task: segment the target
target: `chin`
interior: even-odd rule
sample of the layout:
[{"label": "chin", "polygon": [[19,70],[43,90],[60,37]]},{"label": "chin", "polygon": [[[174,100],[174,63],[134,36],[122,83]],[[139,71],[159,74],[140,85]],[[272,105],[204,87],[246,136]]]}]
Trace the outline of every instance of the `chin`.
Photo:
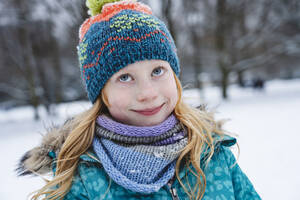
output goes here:
[{"label": "chin", "polygon": [[156,118],[152,120],[151,119],[151,118],[147,120],[140,122],[144,124],[141,126],[154,126],[162,123],[167,117],[158,117],[160,118]]}]

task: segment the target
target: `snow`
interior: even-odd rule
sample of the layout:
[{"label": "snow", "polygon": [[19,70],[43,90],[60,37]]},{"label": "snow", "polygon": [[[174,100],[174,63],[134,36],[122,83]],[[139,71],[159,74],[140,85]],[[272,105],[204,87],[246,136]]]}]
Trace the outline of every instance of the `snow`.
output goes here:
[{"label": "snow", "polygon": [[[196,90],[186,90],[183,95],[189,103],[193,105],[199,105],[199,103],[207,103],[209,108],[216,109],[216,117],[219,119],[231,119],[224,125],[227,130],[237,135],[240,151],[238,162],[242,169],[247,175],[255,187],[258,192],[264,200],[283,199],[295,200],[300,199],[300,194],[297,190],[300,186],[300,176],[298,172],[300,168],[300,158],[298,154],[299,138],[299,119],[298,114],[300,110],[300,80],[290,80],[288,81],[276,80],[267,82],[264,92],[260,92],[254,91],[249,88],[242,90],[234,85],[229,88],[229,93],[230,99],[227,101],[221,101],[219,88],[213,87],[206,88],[200,96]],[[43,185],[43,181],[39,178],[31,177],[16,177],[14,170],[19,159],[26,151],[32,148],[40,142],[41,136],[50,125],[62,123],[67,118],[86,109],[91,105],[87,102],[72,102],[74,103],[61,104],[56,108],[57,116],[53,117],[47,117],[43,108],[39,108],[42,118],[40,121],[33,121],[33,113],[31,107],[23,107],[10,110],[0,110],[0,117],[1,135],[0,146],[1,148],[0,155],[2,159],[0,170],[1,183],[0,188],[0,200],[20,199],[25,199],[29,193],[39,188]],[[235,148],[233,152],[238,152]]]}]

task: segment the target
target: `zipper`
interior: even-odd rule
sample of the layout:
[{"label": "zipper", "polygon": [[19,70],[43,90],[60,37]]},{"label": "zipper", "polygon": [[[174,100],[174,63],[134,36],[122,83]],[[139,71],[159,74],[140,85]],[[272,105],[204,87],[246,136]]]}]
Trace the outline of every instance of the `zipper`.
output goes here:
[{"label": "zipper", "polygon": [[175,176],[173,176],[167,184],[170,192],[172,196],[172,200],[180,200],[178,196],[176,188],[172,188],[172,185],[175,180]]}]

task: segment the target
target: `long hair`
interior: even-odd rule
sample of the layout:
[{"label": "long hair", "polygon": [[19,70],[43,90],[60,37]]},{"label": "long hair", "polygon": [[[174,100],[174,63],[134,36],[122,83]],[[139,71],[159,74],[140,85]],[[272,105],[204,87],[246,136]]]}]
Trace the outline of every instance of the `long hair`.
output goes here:
[{"label": "long hair", "polygon": [[[223,133],[220,127],[220,124],[213,119],[213,114],[203,110],[191,107],[182,100],[182,87],[180,82],[174,72],[174,76],[178,92],[178,100],[174,112],[179,121],[185,126],[188,134],[188,144],[183,150],[178,159],[176,165],[176,176],[180,184],[188,195],[190,199],[194,199],[201,200],[205,192],[206,182],[205,175],[200,166],[200,155],[206,150],[202,148],[207,145],[210,149],[207,161],[209,161],[213,154],[214,145],[213,144],[212,132],[222,135]],[[32,200],[35,200],[45,194],[49,200],[61,198],[62,199],[68,192],[71,186],[73,176],[78,164],[80,155],[86,152],[89,147],[91,146],[94,135],[96,118],[105,111],[107,112],[108,101],[102,89],[102,92],[92,107],[88,110],[80,114],[64,126],[72,130],[66,139],[59,153],[57,161],[57,166],[54,178],[51,181],[47,182],[45,186],[38,190],[34,196],[32,196]],[[187,188],[179,177],[179,167],[184,160],[189,172],[193,174],[197,179],[196,184],[192,188],[187,177]],[[189,167],[191,163],[194,169],[194,170]]]},{"label": "long hair", "polygon": [[[180,82],[178,78],[174,75],[177,87],[178,93],[178,100],[174,112],[177,118],[184,126],[187,130],[188,136],[188,143],[181,153],[177,161],[176,166],[176,176],[180,184],[188,195],[190,199],[194,199],[198,200],[202,199],[205,191],[206,185],[206,178],[204,173],[200,166],[200,162],[201,154],[207,151],[206,162],[203,164],[208,164],[214,152],[214,145],[213,141],[212,134],[213,133],[220,135],[224,135],[224,132],[221,128],[223,121],[218,122],[214,120],[213,112],[209,112],[205,109],[199,109],[192,107],[184,102],[182,98],[182,87]],[[188,170],[185,177],[188,188],[185,186],[179,176],[179,171],[181,163],[185,159],[185,165]],[[187,173],[190,173],[195,176],[197,180],[195,185],[192,188],[187,177]],[[191,163],[194,169],[191,169],[190,165]]]},{"label": "long hair", "polygon": [[64,128],[71,130],[62,147],[58,155],[58,158],[56,162],[56,170],[54,178],[50,181],[47,182],[45,186],[35,192],[31,199],[34,200],[39,199],[40,196],[47,195],[47,200],[58,199],[62,199],[66,195],[70,188],[72,183],[72,179],[78,163],[80,155],[86,152],[89,147],[91,146],[94,134],[96,119],[106,108],[104,103],[108,100],[102,94],[98,96],[100,96],[93,105],[90,109],[76,116],[65,124]]}]

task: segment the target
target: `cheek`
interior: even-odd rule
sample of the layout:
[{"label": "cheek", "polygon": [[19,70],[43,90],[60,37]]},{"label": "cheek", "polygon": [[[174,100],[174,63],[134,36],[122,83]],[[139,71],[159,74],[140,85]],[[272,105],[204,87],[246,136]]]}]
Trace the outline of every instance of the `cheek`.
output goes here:
[{"label": "cheek", "polygon": [[110,106],[109,107],[116,109],[123,109],[127,107],[129,103],[128,98],[129,97],[125,94],[119,93],[121,94],[117,94],[113,96],[110,96],[108,99],[108,101]]},{"label": "cheek", "polygon": [[122,116],[126,110],[127,111],[130,106],[130,95],[127,93],[123,91],[120,91],[111,93],[107,96],[108,102],[109,104],[108,109],[110,113],[113,117],[118,118],[122,117]]},{"label": "cheek", "polygon": [[178,96],[177,87],[175,86],[171,92],[170,90],[170,99],[172,106],[173,110],[174,109],[176,105],[178,100]]},{"label": "cheek", "polygon": [[165,83],[166,87],[163,87],[163,91],[164,95],[170,102],[170,106],[174,108],[177,102],[178,98],[178,94],[177,87],[175,81],[176,80],[173,80],[168,83],[170,84],[166,84]]}]

